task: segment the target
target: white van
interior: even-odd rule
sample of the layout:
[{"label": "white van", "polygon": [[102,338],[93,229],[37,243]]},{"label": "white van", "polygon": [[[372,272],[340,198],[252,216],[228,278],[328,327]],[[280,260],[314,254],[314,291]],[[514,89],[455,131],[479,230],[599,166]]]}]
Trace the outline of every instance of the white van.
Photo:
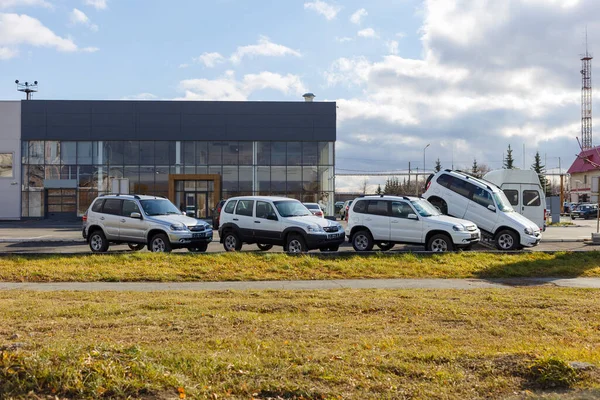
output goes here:
[{"label": "white van", "polygon": [[536,246],[542,238],[539,228],[536,224],[515,211],[501,189],[493,184],[458,171],[444,170],[430,176],[427,181],[427,187],[423,197],[435,206],[444,214],[474,222],[484,234],[490,235],[499,250],[515,250],[524,247]]},{"label": "white van", "polygon": [[501,169],[488,172],[482,179],[493,183],[503,190],[514,210],[537,224],[541,230],[545,230],[546,201],[545,197],[544,188],[541,186],[538,174],[532,170],[515,170]]}]

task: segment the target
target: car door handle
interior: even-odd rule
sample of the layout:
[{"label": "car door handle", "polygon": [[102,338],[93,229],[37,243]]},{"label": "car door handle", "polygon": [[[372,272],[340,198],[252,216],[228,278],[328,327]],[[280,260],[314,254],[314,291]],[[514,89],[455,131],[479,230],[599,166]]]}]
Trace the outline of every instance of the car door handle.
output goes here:
[{"label": "car door handle", "polygon": [[124,219],[119,220],[123,223],[124,223],[127,221]]},{"label": "car door handle", "polygon": [[258,221],[254,221],[254,223],[260,224],[262,222]]},{"label": "car door handle", "polygon": [[392,220],[391,223],[397,223],[400,222],[396,220]]},{"label": "car door handle", "polygon": [[369,218],[364,219],[367,221],[371,221],[373,219]]},{"label": "car door handle", "polygon": [[105,220],[105,217],[100,217],[100,220]]},{"label": "car door handle", "polygon": [[239,221],[239,219],[235,218],[233,218],[233,221]]}]

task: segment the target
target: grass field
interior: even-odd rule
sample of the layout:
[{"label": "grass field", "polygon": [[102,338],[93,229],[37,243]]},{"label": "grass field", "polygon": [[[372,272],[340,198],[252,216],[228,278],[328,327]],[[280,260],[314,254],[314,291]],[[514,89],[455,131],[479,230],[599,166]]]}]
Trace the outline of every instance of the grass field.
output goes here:
[{"label": "grass field", "polygon": [[[0,380],[0,398],[128,398],[163,399],[178,398],[247,399],[253,398],[358,399],[439,398],[462,399],[485,398],[520,398],[548,393],[600,396],[600,290],[544,288],[458,291],[446,290],[366,290],[229,292],[160,292],[149,295],[141,293],[38,293],[15,291],[0,292]],[[596,366],[582,372],[568,365],[572,361],[589,362]]]},{"label": "grass field", "polygon": [[507,254],[464,252],[437,255],[408,253],[363,255],[349,254],[334,258],[329,256],[289,256],[285,254],[251,253],[207,254],[164,254],[138,253],[103,255],[78,255],[6,256],[0,257],[0,281],[22,282],[119,281],[170,281],[174,282],[195,281],[293,280],[380,278],[493,278],[516,277],[600,277],[600,251],[585,252],[563,252],[548,254],[539,252]]}]

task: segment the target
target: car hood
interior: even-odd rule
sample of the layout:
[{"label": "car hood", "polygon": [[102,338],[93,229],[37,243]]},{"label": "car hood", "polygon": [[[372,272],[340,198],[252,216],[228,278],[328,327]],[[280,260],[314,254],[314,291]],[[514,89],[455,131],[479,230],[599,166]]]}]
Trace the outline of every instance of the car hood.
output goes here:
[{"label": "car hood", "polygon": [[189,226],[204,225],[209,225],[204,221],[200,220],[183,215],[178,215],[172,214],[170,215],[165,215],[149,216],[148,218],[162,223],[167,224],[181,223],[189,227]]},{"label": "car hood", "polygon": [[515,222],[523,226],[523,228],[527,227],[533,229],[534,232],[539,232],[540,228],[532,221],[515,211],[513,212],[504,213],[505,216]]},{"label": "car hood", "polygon": [[338,222],[323,218],[310,215],[312,216],[292,217],[285,218],[283,219],[289,222],[292,222],[297,225],[307,226],[310,225],[318,225],[322,227],[328,227],[335,226],[342,227]]},{"label": "car hood", "polygon": [[445,215],[436,215],[438,216],[425,217],[425,220],[430,223],[434,223],[444,225],[453,226],[457,224],[461,224],[467,227],[472,226],[476,227],[476,224],[470,221]]}]

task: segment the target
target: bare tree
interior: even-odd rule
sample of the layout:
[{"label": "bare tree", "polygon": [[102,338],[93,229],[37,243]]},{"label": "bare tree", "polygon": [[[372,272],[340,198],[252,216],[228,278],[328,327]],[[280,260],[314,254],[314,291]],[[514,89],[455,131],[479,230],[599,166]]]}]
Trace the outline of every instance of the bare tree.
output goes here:
[{"label": "bare tree", "polygon": [[368,193],[367,192],[368,182],[369,182],[368,178],[365,178],[361,183],[361,191],[363,195]]}]

